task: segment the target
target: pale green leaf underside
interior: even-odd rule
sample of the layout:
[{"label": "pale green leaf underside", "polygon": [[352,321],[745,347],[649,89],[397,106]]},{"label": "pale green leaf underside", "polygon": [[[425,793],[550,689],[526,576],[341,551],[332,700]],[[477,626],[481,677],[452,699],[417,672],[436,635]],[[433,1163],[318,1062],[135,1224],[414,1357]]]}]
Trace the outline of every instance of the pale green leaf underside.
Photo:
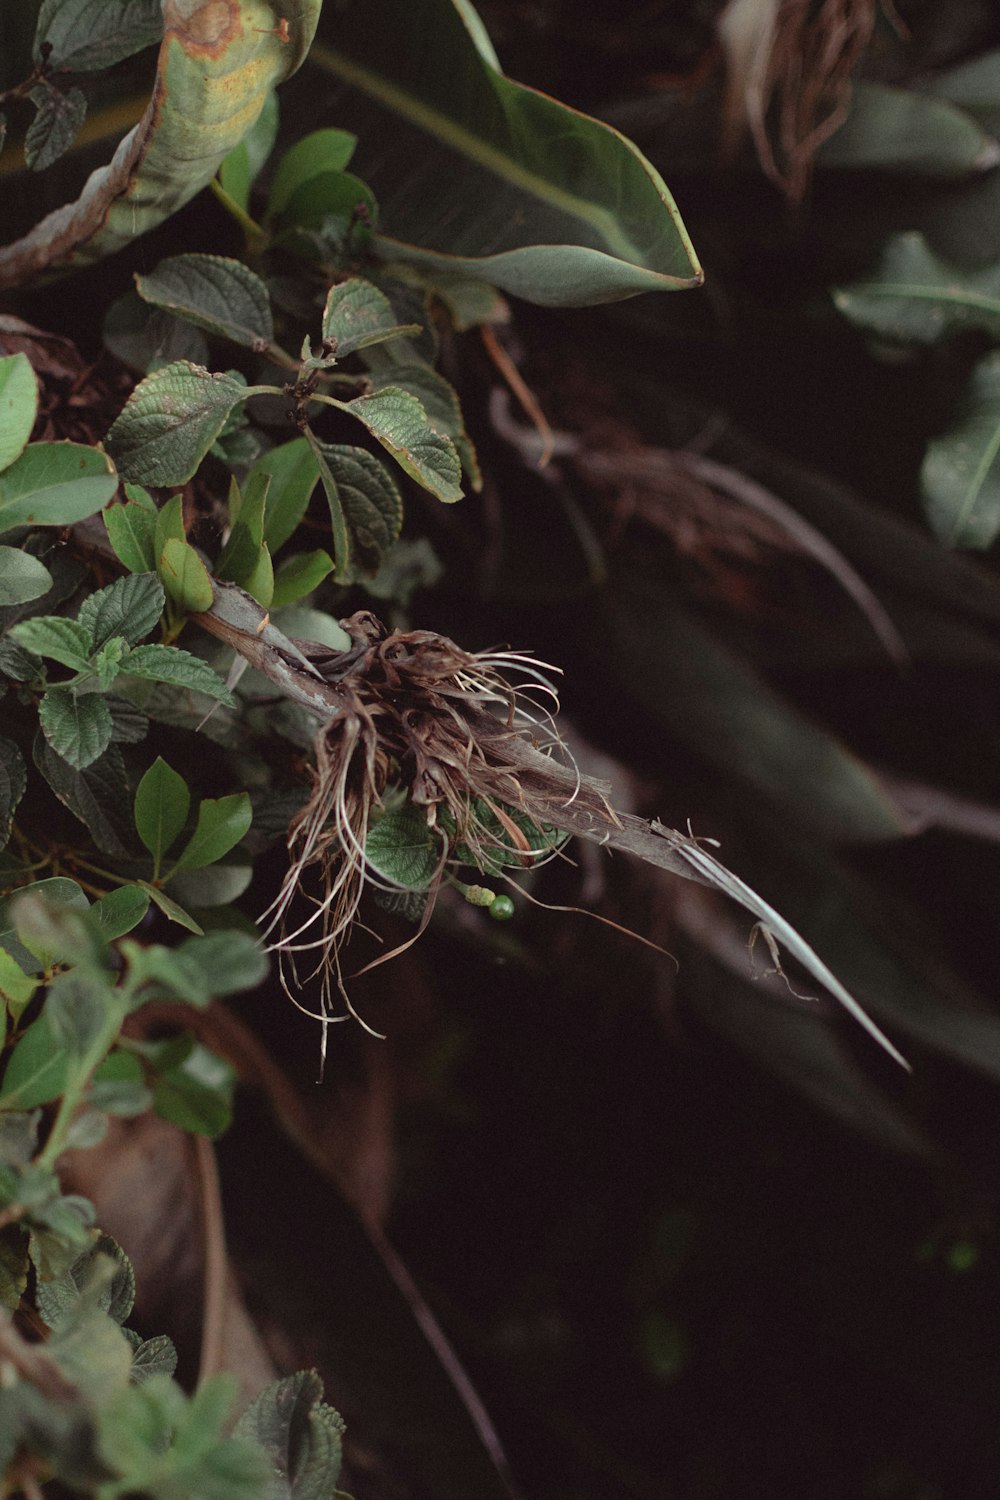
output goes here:
[{"label": "pale green leaf underside", "polygon": [[45,594],[52,585],[52,577],[48,570],[37,558],[17,548],[0,545],[0,608],[28,602]]},{"label": "pale green leaf underside", "polygon": [[630,142],[607,126],[501,76],[483,57],[467,27],[469,8],[418,0],[400,8],[389,0],[370,1],[331,12],[309,59],[340,84],[325,113],[350,124],[360,141],[351,167],[373,188],[380,205],[382,234],[375,239],[379,254],[474,276],[533,301],[554,305],[606,302],[649,290],[699,285],[702,273],[674,204],[659,175]]},{"label": "pale green leaf underside", "polygon": [[7,468],[22,452],[29,439],[36,416],[38,400],[37,382],[32,366],[24,353],[20,352],[0,359],[0,470]]},{"label": "pale green leaf underside", "polygon": [[0,475],[0,532],[25,524],[65,526],[83,520],[102,508],[114,496],[117,480],[108,457],[94,448],[67,442],[29,444],[14,463]]}]

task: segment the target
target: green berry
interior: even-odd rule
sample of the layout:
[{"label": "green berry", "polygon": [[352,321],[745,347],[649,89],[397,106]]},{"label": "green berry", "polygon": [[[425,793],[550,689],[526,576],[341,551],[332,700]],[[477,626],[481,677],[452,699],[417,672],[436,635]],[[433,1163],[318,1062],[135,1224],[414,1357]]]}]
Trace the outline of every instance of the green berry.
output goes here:
[{"label": "green berry", "polygon": [[515,915],[515,905],[509,896],[501,894],[496,896],[488,909],[491,917],[498,921],[508,921]]}]

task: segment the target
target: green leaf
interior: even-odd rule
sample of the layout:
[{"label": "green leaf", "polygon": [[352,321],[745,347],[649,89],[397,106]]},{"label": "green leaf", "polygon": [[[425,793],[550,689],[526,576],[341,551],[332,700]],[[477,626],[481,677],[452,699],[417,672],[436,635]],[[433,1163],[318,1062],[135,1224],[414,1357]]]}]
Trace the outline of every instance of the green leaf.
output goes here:
[{"label": "green leaf", "polygon": [[0,607],[7,607],[29,602],[44,595],[53,585],[53,579],[47,568],[34,556],[17,548],[0,545]]},{"label": "green leaf", "polygon": [[309,553],[296,553],[281,564],[275,576],[271,607],[276,610],[295,602],[307,596],[333,571],[334,561],[325,550],[317,550]]},{"label": "green leaf", "polygon": [[10,896],[12,900],[27,894],[41,895],[47,903],[83,912],[89,910],[89,901],[82,888],[77,881],[67,877],[60,876],[44,878],[21,887]]},{"label": "green leaf", "polygon": [[337,484],[323,450],[323,445],[314,439],[313,447],[330,514],[334,555],[336,559],[336,564],[334,576],[337,581],[346,583],[353,580],[353,561],[346,515],[340,500]]},{"label": "green leaf", "polygon": [[186,961],[195,965],[215,996],[223,996],[255,988],[267,977],[269,966],[267,956],[259,939],[254,935],[238,930],[219,930],[196,938],[185,940],[179,951]]},{"label": "green leaf", "polygon": [[266,351],[274,336],[269,296],[264,282],[239,260],[202,253],[189,253],[171,257],[161,262],[153,273],[135,277],[137,291],[145,301],[163,309],[208,332],[261,352]]},{"label": "green leaf", "polygon": [[54,660],[75,671],[86,670],[94,644],[90,632],[85,624],[59,616],[37,616],[13,626],[9,633],[23,648],[37,655]]},{"label": "green leaf", "polygon": [[83,1301],[99,1309],[120,1326],[128,1319],[135,1302],[135,1276],[129,1259],[118,1243],[109,1235],[102,1233],[73,1263],[63,1276],[47,1282],[40,1282],[37,1289],[38,1310],[49,1329],[55,1330],[76,1312]]},{"label": "green leaf", "polygon": [[226,905],[238,899],[249,886],[253,873],[253,866],[247,863],[217,864],[201,869],[175,872],[168,881],[170,893],[185,907],[208,908]]},{"label": "green leaf", "polygon": [[195,612],[209,610],[214,598],[210,575],[200,556],[190,544],[172,537],[168,537],[158,558],[157,570],[160,578],[173,601],[184,611]]},{"label": "green leaf", "polygon": [[164,1334],[141,1342],[134,1350],[130,1379],[135,1384],[140,1384],[156,1376],[172,1377],[176,1370],[178,1358],[176,1349],[171,1339]]},{"label": "green leaf", "polygon": [[[566,834],[550,825],[540,826],[525,814],[511,807],[504,808],[507,817],[524,835],[525,844],[520,843],[487,803],[475,799],[468,810],[476,822],[478,835],[475,851],[462,839],[450,851],[451,858],[472,865],[488,876],[495,876],[505,869],[522,866],[546,855],[566,841]],[[490,911],[495,918],[503,908],[496,908],[496,901],[507,901],[507,897],[497,896]],[[441,819],[450,835],[454,832],[450,816],[446,815]]]},{"label": "green leaf", "polygon": [[349,172],[327,172],[309,178],[297,187],[279,217],[293,243],[306,254],[315,254],[315,245],[297,238],[295,231],[301,229],[313,231],[313,240],[318,237],[324,249],[324,259],[330,259],[330,246],[334,247],[336,258],[367,256],[372,236],[371,227],[377,222],[378,210],[376,199],[367,184]]},{"label": "green leaf", "polygon": [[274,175],[270,190],[266,214],[268,218],[281,214],[298,188],[311,179],[326,174],[342,172],[349,162],[357,144],[357,137],[345,130],[327,128],[309,134],[297,141],[283,156]]},{"label": "green leaf", "polygon": [[126,700],[113,696],[108,696],[107,701],[112,714],[113,726],[112,743],[135,744],[145,739],[149,728],[149,721],[146,715]]},{"label": "green leaf", "polygon": [[421,403],[416,397],[394,386],[388,386],[370,395],[359,397],[345,404],[344,409],[355,415],[409,475],[439,499],[449,503],[462,499],[460,460],[452,441],[431,426]]},{"label": "green leaf", "polygon": [[78,622],[89,630],[95,647],[100,647],[113,636],[121,636],[131,645],[136,644],[156,626],[164,606],[164,591],[154,571],[131,574],[88,596],[79,609]]},{"label": "green leaf", "polygon": [[378,876],[402,889],[422,891],[428,889],[441,866],[442,843],[428,826],[425,813],[410,803],[405,803],[399,808],[387,811],[370,826],[365,846],[365,861]]},{"label": "green leaf", "polygon": [[[203,931],[200,925],[179,903],[175,901],[161,889],[146,881],[138,881],[139,885],[148,893],[151,899],[167,918],[176,924],[197,935],[201,935]],[[186,996],[191,1002],[196,1003],[190,996]]]},{"label": "green leaf", "polygon": [[140,946],[126,939],[121,946],[129,966],[129,981],[133,991],[138,991],[138,997],[134,1002],[137,1007],[151,1000],[178,999],[199,1008],[205,1006],[212,997],[210,987],[194,961],[184,955],[180,949],[172,949],[159,945]]},{"label": "green leaf", "polygon": [[135,647],[127,658],[126,668],[129,674],[144,679],[172,684],[180,687],[192,689],[229,706],[233,706],[234,700],[224,682],[204,660],[177,647],[153,645]]},{"label": "green leaf", "polygon": [[183,511],[183,500],[181,495],[173,495],[164,502],[156,513],[154,539],[154,549],[157,556],[161,554],[168,538],[183,542],[187,540]]},{"label": "green leaf", "polygon": [[433,295],[443,303],[457,331],[462,332],[482,325],[508,322],[510,314],[507,304],[495,287],[485,282],[473,281],[443,273],[435,273],[429,281]]},{"label": "green leaf", "polygon": [[846,120],[821,146],[816,156],[819,166],[865,170],[900,172],[933,178],[954,178],[985,171],[1000,162],[1000,146],[965,111],[926,94],[867,80],[854,81]]},{"label": "green leaf", "polygon": [[854,323],[884,337],[901,342],[935,343],[946,335],[968,328],[980,328],[995,339],[1000,339],[1000,261],[978,270],[959,269],[937,259],[920,233],[910,232],[894,236],[886,245],[877,268],[865,279],[834,291],[834,300],[839,310]]},{"label": "green leaf", "polygon": [[263,538],[272,556],[292,536],[304,515],[319,477],[315,458],[307,438],[299,437],[272,449],[256,461],[247,477],[247,484],[259,474],[270,475]]},{"label": "green leaf", "polygon": [[[112,975],[74,967],[51,981],[45,1003],[45,1009],[57,1048],[74,1058],[81,1059],[100,1038],[106,1023],[113,983]],[[37,947],[31,932],[19,925],[19,934],[35,951]],[[71,921],[84,922],[88,919],[81,913],[63,913]],[[28,899],[38,902],[38,897]],[[62,934],[55,933],[56,940]]]},{"label": "green leaf", "polygon": [[257,119],[240,142],[221,163],[218,174],[219,182],[223,190],[245,213],[248,209],[251,187],[272,151],[276,140],[279,122],[279,111],[277,95],[272,89],[267,95]]},{"label": "green leaf", "polygon": [[41,43],[46,42],[51,46],[50,67],[75,72],[103,70],[145,48],[159,43],[163,35],[163,18],[160,0],[43,0],[37,23],[35,45],[35,60],[39,61]]},{"label": "green leaf", "polygon": [[147,1049],[145,1055],[154,1073],[153,1106],[158,1115],[183,1129],[215,1139],[225,1132],[231,1122],[236,1076],[231,1064],[192,1039],[192,1044],[183,1057],[162,1071],[158,1071],[155,1045]]},{"label": "green leaf", "polygon": [[76,770],[82,770],[104,753],[111,741],[113,726],[110,710],[103,697],[97,693],[79,694],[68,688],[50,688],[43,697],[39,709],[39,719],[43,733],[54,751]]},{"label": "green leaf", "polygon": [[[107,958],[107,948],[100,936],[96,924],[90,919],[87,899],[74,881],[57,877],[20,889],[11,897],[9,910],[21,948],[35,957],[44,969],[58,963],[69,963],[104,969]],[[20,953],[14,953],[21,962]]]},{"label": "green leaf", "polygon": [[190,806],[190,795],[186,782],[160,756],[141,778],[135,795],[134,814],[136,828],[143,843],[153,857],[155,867],[158,873],[163,856],[181,833],[187,818]]},{"label": "green leaf", "polygon": [[146,1112],[152,1105],[152,1094],[145,1081],[145,1074],[140,1061],[133,1053],[114,1049],[95,1070],[87,1091],[88,1102],[92,1108],[122,1117],[134,1117]]},{"label": "green leaf", "polygon": [[91,837],[101,850],[117,858],[127,857],[130,852],[131,822],[131,799],[123,760],[117,745],[113,744],[94,762],[81,770],[73,769],[39,734],[34,743],[34,761],[56,796],[86,827]]},{"label": "green leaf", "polygon": [[3,996],[11,1018],[16,1022],[20,1017],[38,987],[39,980],[27,975],[21,967],[6,949],[0,948],[0,992]]},{"label": "green leaf", "polygon": [[252,809],[248,793],[241,792],[215,799],[204,799],[199,805],[195,832],[178,859],[176,868],[192,870],[215,863],[231,850],[243,837],[251,825]]},{"label": "green leaf", "polygon": [[51,1101],[64,1093],[72,1062],[67,1053],[59,1048],[49,1019],[44,1012],[26,1031],[16,1045],[5,1070],[0,1088],[0,1110],[26,1110]]},{"label": "green leaf", "polygon": [[103,516],[111,545],[117,557],[131,572],[139,574],[154,571],[156,567],[156,553],[154,543],[156,523],[156,512],[140,504],[130,501],[123,505],[117,504],[105,509]]},{"label": "green leaf", "polygon": [[995,135],[1000,127],[1000,50],[993,48],[949,69],[938,71],[927,77],[922,86],[930,93],[948,100],[973,116],[978,122]]},{"label": "green leaf", "polygon": [[423,406],[430,425],[437,431],[452,439],[460,456],[463,468],[475,489],[480,489],[482,484],[475,449],[467,433],[457,393],[452,385],[429,365],[417,363],[393,363],[384,371],[371,374],[372,388],[377,391],[390,384],[399,386],[418,398]]},{"label": "green leaf", "polygon": [[31,89],[28,96],[35,107],[36,114],[25,136],[24,148],[26,165],[33,171],[44,171],[70,148],[84,121],[87,110],[86,98],[80,89],[73,87],[64,93],[45,80]]},{"label": "green leaf", "polygon": [[24,761],[19,748],[10,740],[0,737],[0,849],[4,848],[9,840],[14,814],[26,787],[27,776]]},{"label": "green leaf", "polygon": [[331,286],[324,309],[322,328],[323,338],[335,340],[334,353],[340,358],[365,347],[399,337],[421,333],[419,324],[399,325],[389,299],[370,282],[358,277]]},{"label": "green leaf", "polygon": [[[111,303],[104,316],[102,334],[105,347],[140,377],[180,359],[187,360],[196,365],[207,366],[209,362],[208,340],[203,332],[190,324],[165,312],[150,307],[132,289]],[[126,485],[126,492],[141,487]]]},{"label": "green leaf", "polygon": [[90,908],[90,914],[97,924],[100,934],[107,942],[111,942],[131,932],[144,918],[150,903],[149,893],[136,884],[122,885],[102,897]]},{"label": "green leaf", "polygon": [[340,1478],[344,1422],[336,1411],[322,1401],[323,1385],[315,1371],[300,1371],[266,1387],[246,1409],[235,1428],[236,1435],[253,1439],[263,1446],[271,1461],[276,1476],[269,1496],[274,1500],[329,1500]]},{"label": "green leaf", "polygon": [[921,485],[927,515],[937,536],[949,545],[987,549],[1000,533],[1000,351],[993,351],[976,364],[948,432],[930,442],[921,470]]},{"label": "green leaf", "polygon": [[141,1494],[165,1500],[242,1500],[265,1495],[269,1477],[267,1460],[259,1448],[242,1439],[223,1437],[224,1430],[235,1387],[234,1376],[213,1376],[201,1384],[190,1399],[165,1375],[158,1374],[115,1395],[103,1410],[99,1441],[101,1458],[114,1474],[126,1476],[117,1488],[120,1494]]},{"label": "green leaf", "polygon": [[[129,648],[123,637],[116,636],[105,642],[91,662],[91,668],[99,683],[101,691],[106,693],[118,675]],[[115,731],[116,725],[112,719],[112,738],[116,738]]]},{"label": "green leaf", "polygon": [[0,470],[5,469],[18,458],[28,441],[37,416],[38,400],[38,388],[35,373],[26,355],[21,352],[0,358]]},{"label": "green leaf", "polygon": [[265,511],[270,481],[267,473],[257,473],[247,479],[245,495],[241,495],[234,479],[231,488],[231,516],[236,512],[230,535],[214,569],[216,577],[236,583],[265,607],[270,605],[273,592],[273,569],[269,552],[263,541]]},{"label": "green leaf", "polygon": [[117,486],[117,478],[107,455],[93,448],[70,442],[30,443],[13,464],[0,474],[0,532],[22,525],[67,526],[85,519],[99,510],[113,497]]},{"label": "green leaf", "polygon": [[338,653],[350,651],[352,647],[351,638],[341,624],[333,616],[322,611],[298,605],[293,605],[282,610],[279,617],[274,621],[285,635],[317,642]]},{"label": "green leaf", "polygon": [[608,301],[649,290],[699,285],[701,272],[673,201],[658,174],[633,145],[607,126],[503,77],[486,61],[467,25],[470,7],[416,0],[402,8],[388,0],[370,1],[326,13],[309,60],[341,83],[329,107],[357,128],[359,143],[353,165],[379,198],[383,229],[374,242],[383,257],[466,274],[537,302],[560,305]]},{"label": "green leaf", "polygon": [[[234,405],[248,394],[248,387],[231,373],[212,374],[205,368],[181,359],[151,373],[141,381],[107,434],[107,444],[123,477],[151,485],[180,485],[190,479],[219,435]],[[0,500],[0,525],[3,521],[3,508]]]},{"label": "green leaf", "polygon": [[314,447],[330,511],[338,581],[350,582],[357,573],[374,575],[386,553],[399,536],[403,515],[402,499],[393,477],[379,460],[363,449],[317,442]]},{"label": "green leaf", "polygon": [[[93,1205],[78,1195],[59,1195],[58,1180],[53,1172],[51,1196],[46,1204],[35,1206],[31,1215],[30,1254],[38,1280],[46,1281],[63,1274],[79,1252],[90,1242],[94,1218]],[[90,1359],[90,1372],[80,1370],[81,1375],[88,1373],[90,1377],[88,1389],[92,1391],[102,1353],[96,1340],[87,1352]],[[67,1351],[61,1338],[47,1341],[47,1352],[62,1361]],[[103,1315],[97,1314],[98,1319],[114,1332],[116,1344],[120,1345],[121,1335]]]}]

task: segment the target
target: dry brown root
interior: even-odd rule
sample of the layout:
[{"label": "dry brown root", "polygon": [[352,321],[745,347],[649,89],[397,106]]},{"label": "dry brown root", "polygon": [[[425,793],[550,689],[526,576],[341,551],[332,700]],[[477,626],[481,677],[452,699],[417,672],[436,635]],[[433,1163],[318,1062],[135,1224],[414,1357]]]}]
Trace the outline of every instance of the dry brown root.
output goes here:
[{"label": "dry brown root", "polygon": [[[279,932],[276,948],[297,978],[296,955],[315,954],[313,974],[321,979],[324,1017],[328,1016],[335,986],[351,1009],[340,975],[339,953],[357,919],[364,885],[383,883],[367,864],[365,848],[372,816],[390,785],[425,814],[427,826],[440,836],[441,858],[427,897],[427,920],[450,852],[461,843],[464,863],[482,864],[501,851],[509,860],[513,849],[527,865],[546,851],[526,834],[521,821],[540,827],[556,822],[575,803],[575,814],[620,827],[602,791],[556,757],[565,753],[549,712],[531,697],[532,686],[556,700],[538,662],[514,652],[469,653],[445,637],[426,631],[388,632],[374,616],[362,612],[343,622],[354,649],[318,666],[327,681],[336,686],[339,709],[323,724],[315,739],[316,763],[310,797],[288,831],[289,869],[268,917],[268,933]],[[304,894],[312,909],[302,920],[291,921],[293,902]],[[516,672],[527,681],[517,689],[500,673]]]},{"label": "dry brown root", "polygon": [[845,120],[850,100],[851,74],[871,40],[876,18],[877,0],[795,0],[731,0],[719,22],[719,35],[726,53],[729,78],[724,127],[728,150],[733,151],[745,126],[749,126],[763,171],[796,203],[801,202],[807,191],[816,151]]}]

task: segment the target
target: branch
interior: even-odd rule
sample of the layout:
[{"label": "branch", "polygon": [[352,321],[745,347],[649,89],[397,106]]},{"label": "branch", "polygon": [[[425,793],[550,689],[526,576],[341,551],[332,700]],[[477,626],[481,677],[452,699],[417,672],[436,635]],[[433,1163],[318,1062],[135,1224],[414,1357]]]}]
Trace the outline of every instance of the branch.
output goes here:
[{"label": "branch", "polygon": [[[528,791],[534,782],[551,790],[560,783],[566,792],[566,802],[549,801],[545,819],[566,833],[636,856],[650,864],[724,892],[753,915],[811,973],[898,1063],[909,1071],[910,1066],[809,945],[783,917],[692,837],[657,822],[614,811],[607,802],[604,785],[542,754],[526,731],[505,733],[502,756]],[[345,709],[344,689],[339,685],[366,651],[366,643],[340,654],[315,642],[289,639],[271,623],[266,610],[236,585],[213,580],[214,602],[211,610],[192,616],[212,635],[226,642],[289,697],[326,724]],[[499,721],[471,702],[465,712],[471,729],[481,724],[484,737],[496,739]]]}]

